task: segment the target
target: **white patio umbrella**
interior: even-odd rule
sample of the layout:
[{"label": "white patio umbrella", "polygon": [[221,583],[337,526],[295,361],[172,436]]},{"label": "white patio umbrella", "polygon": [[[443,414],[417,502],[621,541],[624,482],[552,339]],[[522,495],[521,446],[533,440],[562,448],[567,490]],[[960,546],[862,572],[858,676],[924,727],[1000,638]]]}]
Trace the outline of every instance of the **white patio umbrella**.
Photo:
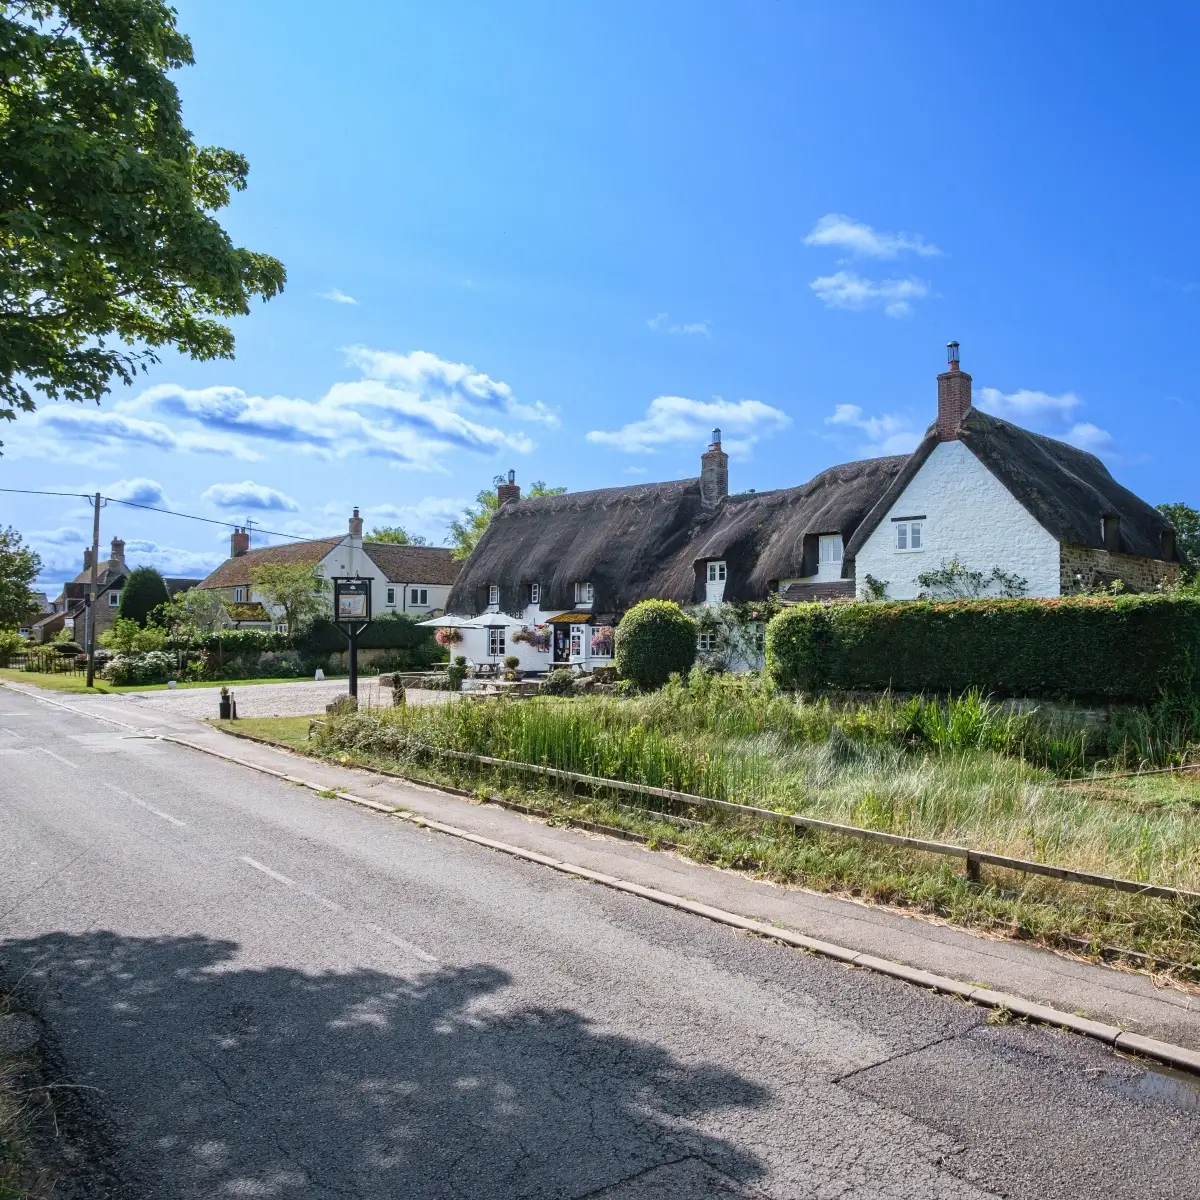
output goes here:
[{"label": "white patio umbrella", "polygon": [[452,614],[444,614],[444,615],[421,622],[416,624],[427,627],[458,627],[469,624],[472,619]]}]

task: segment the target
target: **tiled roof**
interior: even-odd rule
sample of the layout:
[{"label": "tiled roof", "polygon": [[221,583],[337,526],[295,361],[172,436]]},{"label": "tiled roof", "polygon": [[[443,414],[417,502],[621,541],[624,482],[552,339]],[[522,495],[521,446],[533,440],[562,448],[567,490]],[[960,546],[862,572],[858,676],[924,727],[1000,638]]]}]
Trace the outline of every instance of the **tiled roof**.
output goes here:
[{"label": "tiled roof", "polygon": [[200,588],[226,588],[251,585],[250,572],[253,567],[267,564],[286,563],[306,565],[314,565],[320,562],[331,550],[343,540],[343,535],[334,537],[269,546],[251,550],[243,555],[227,559],[199,584]]},{"label": "tiled roof", "polygon": [[449,549],[445,548],[366,542],[363,549],[390,583],[409,584],[452,585],[458,577],[462,564],[454,560]]}]

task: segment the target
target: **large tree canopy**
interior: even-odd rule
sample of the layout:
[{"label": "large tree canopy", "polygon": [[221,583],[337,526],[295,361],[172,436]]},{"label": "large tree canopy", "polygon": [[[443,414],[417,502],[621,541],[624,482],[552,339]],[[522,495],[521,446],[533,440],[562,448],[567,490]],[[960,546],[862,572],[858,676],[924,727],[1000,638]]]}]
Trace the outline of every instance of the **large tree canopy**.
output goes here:
[{"label": "large tree canopy", "polygon": [[250,296],[272,297],[282,289],[286,271],[275,258],[235,246],[212,214],[244,188],[249,164],[233,150],[197,146],[182,121],[178,92],[166,72],[193,62],[191,44],[176,28],[173,10],[159,0],[0,0],[0,418],[35,408],[34,393],[69,400],[99,400],[114,376],[128,383],[167,345],[200,360],[232,356],[235,339],[223,319],[248,312]]},{"label": "large tree canopy", "polygon": [[18,627],[38,612],[38,604],[32,592],[32,585],[41,569],[41,559],[35,552],[24,546],[21,535],[12,527],[0,530],[0,630]]},{"label": "large tree canopy", "polygon": [[1157,510],[1171,522],[1176,532],[1177,546],[1187,561],[1186,574],[1193,579],[1200,571],[1200,512],[1185,502],[1157,504]]}]

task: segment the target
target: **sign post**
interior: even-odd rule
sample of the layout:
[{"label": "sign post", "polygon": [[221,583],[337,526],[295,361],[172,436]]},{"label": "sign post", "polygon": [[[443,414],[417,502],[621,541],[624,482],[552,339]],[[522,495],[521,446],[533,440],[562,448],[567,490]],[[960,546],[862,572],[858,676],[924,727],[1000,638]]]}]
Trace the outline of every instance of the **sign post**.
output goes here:
[{"label": "sign post", "polygon": [[357,698],[358,669],[357,658],[357,638],[371,622],[371,578],[354,577],[334,577],[334,621],[347,637],[349,642],[348,659],[349,680],[348,685],[349,695]]}]

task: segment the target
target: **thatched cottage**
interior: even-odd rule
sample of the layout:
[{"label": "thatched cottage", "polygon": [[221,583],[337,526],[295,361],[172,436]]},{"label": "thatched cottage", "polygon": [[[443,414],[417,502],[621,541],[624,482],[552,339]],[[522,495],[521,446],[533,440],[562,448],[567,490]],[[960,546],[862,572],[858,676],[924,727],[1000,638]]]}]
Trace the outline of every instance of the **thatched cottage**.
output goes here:
[{"label": "thatched cottage", "polygon": [[1021,428],[972,407],[971,377],[960,369],[957,343],[950,343],[948,369],[938,376],[938,415],[913,454],[864,460],[828,468],[803,485],[774,491],[728,494],[728,460],[716,429],[697,478],[524,499],[513,476],[498,489],[499,509],[448,596],[446,611],[472,620],[462,631],[462,651],[476,662],[517,654],[526,669],[562,664],[591,667],[611,660],[613,624],[635,602],[653,596],[690,604],[762,600],[773,592],[785,602],[862,598],[869,574],[874,597],[913,598],[922,590],[917,577],[955,558],[970,568],[1021,580],[1028,596],[1057,596],[1121,579],[1129,590],[1150,590],[1177,580],[1181,564],[1171,526],[1154,508],[1119,484],[1094,454]]}]

